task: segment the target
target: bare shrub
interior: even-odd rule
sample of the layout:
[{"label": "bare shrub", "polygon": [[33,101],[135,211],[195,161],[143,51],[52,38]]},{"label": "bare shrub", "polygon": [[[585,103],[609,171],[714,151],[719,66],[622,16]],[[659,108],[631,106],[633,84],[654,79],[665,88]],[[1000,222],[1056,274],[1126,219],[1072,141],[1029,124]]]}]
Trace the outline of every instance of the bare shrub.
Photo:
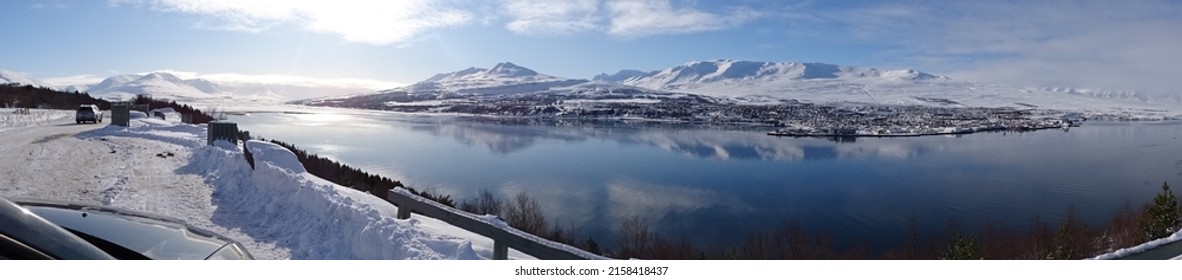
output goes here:
[{"label": "bare shrub", "polygon": [[982,239],[981,254],[984,259],[1018,259],[1024,256],[1037,256],[1039,248],[1033,243],[1036,243],[1032,234],[1024,234],[1012,229],[1006,229],[996,226],[994,222],[990,220],[983,226],[982,235]]},{"label": "bare shrub", "polygon": [[488,214],[500,216],[504,207],[502,202],[491,194],[487,189],[482,189],[479,193],[476,198],[463,202],[460,206],[460,210],[476,214],[483,215]]},{"label": "bare shrub", "polygon": [[542,235],[547,226],[547,223],[538,202],[530,197],[525,192],[520,192],[507,205],[505,212],[505,219],[509,225],[522,231],[536,235]]},{"label": "bare shrub", "polygon": [[592,237],[588,237],[579,247],[591,253],[596,254],[602,254],[604,253],[601,249],[599,244]]},{"label": "bare shrub", "polygon": [[671,260],[683,260],[700,259],[702,253],[696,250],[693,244],[685,237],[683,236],[676,240],[671,240],[663,238],[655,238],[652,243],[652,252],[648,254],[647,258]]},{"label": "bare shrub", "polygon": [[647,253],[652,251],[652,242],[654,238],[653,234],[649,231],[648,226],[638,217],[634,216],[626,219],[621,225],[619,233],[620,249],[619,253],[621,258],[644,258],[652,256]]}]

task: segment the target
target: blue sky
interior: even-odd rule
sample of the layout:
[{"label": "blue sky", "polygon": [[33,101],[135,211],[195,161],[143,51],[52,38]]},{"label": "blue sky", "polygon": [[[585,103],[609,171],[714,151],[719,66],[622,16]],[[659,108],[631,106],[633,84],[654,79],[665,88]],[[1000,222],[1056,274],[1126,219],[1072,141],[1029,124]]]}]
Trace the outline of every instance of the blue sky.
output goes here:
[{"label": "blue sky", "polygon": [[510,61],[550,75],[579,78],[625,69],[656,70],[694,61],[721,59],[814,62],[893,69],[910,68],[960,79],[1030,86],[1066,86],[1175,92],[1182,70],[1182,1],[713,1],[673,0],[481,0],[329,1],[113,0],[109,1],[5,1],[0,4],[0,24],[7,39],[0,41],[0,67],[39,78],[72,77],[82,80],[167,69],[205,74],[232,73],[251,75],[277,74],[324,78],[354,78],[409,84],[437,73]]}]

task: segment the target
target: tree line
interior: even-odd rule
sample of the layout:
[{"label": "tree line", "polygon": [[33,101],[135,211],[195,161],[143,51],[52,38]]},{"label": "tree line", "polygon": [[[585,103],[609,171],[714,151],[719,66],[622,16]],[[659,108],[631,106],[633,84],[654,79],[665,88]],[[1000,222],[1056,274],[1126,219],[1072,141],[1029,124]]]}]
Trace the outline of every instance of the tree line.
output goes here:
[{"label": "tree line", "polygon": [[828,234],[808,231],[797,222],[786,222],[772,229],[755,231],[738,244],[694,244],[684,236],[670,237],[659,234],[639,217],[624,219],[614,236],[618,245],[606,249],[592,238],[581,238],[575,230],[548,223],[535,200],[521,192],[507,200],[500,200],[484,189],[476,197],[459,203],[459,209],[470,213],[496,215],[515,228],[554,241],[578,247],[593,253],[620,259],[757,259],[778,260],[803,259],[1085,259],[1166,237],[1178,232],[1182,224],[1178,199],[1164,182],[1161,190],[1152,201],[1135,210],[1128,202],[1116,213],[1107,225],[1096,227],[1079,222],[1073,207],[1069,207],[1065,218],[1057,224],[1045,223],[1037,214],[1029,229],[1001,228],[989,222],[976,232],[962,231],[956,221],[949,221],[945,235],[921,236],[918,221],[913,217],[908,221],[905,241],[887,250],[876,250],[851,240],[841,245]]},{"label": "tree line", "polygon": [[101,99],[95,98],[86,93],[80,92],[67,92],[56,90],[51,88],[37,87],[12,83],[0,85],[0,107],[7,108],[27,108],[50,109],[75,109],[84,104],[96,104],[100,109],[105,110],[110,108],[110,102]]},{"label": "tree line", "polygon": [[[339,185],[369,193],[385,200],[390,190],[397,187],[405,188],[412,193],[454,208],[456,204],[449,195],[441,195],[419,190],[406,186],[399,181],[390,179],[376,174],[372,174],[336,161],[313,154],[299,148],[292,144],[276,140],[259,139],[279,145],[292,151],[304,167],[309,173]],[[242,132],[239,134],[245,134],[245,138],[249,139],[249,132]]]}]

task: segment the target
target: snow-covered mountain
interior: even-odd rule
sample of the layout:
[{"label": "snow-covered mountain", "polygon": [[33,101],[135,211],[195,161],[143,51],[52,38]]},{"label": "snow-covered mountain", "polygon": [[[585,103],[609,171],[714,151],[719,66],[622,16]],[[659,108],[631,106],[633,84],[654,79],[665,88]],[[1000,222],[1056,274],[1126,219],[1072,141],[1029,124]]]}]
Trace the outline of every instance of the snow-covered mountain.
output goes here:
[{"label": "snow-covered mountain", "polygon": [[420,82],[404,87],[383,91],[384,92],[429,93],[471,95],[480,95],[529,92],[545,90],[550,88],[568,86],[588,82],[587,80],[561,78],[538,73],[530,69],[507,62],[503,62],[487,69],[474,67],[454,72],[438,74]]},{"label": "snow-covered mountain", "polygon": [[[176,76],[168,73],[157,72],[141,76],[135,79],[120,84],[117,80],[106,79],[101,84],[110,81],[111,87],[107,88],[92,88],[88,92],[94,96],[109,97],[117,97],[124,99],[143,94],[152,96],[158,98],[162,98],[187,101],[212,98],[217,91],[204,91]],[[120,77],[121,81],[125,77]]]},{"label": "snow-covered mountain", "polygon": [[111,99],[128,99],[140,94],[147,94],[157,98],[193,102],[251,102],[274,103],[293,99],[371,92],[375,89],[345,83],[327,82],[311,79],[300,79],[296,77],[280,77],[282,81],[271,81],[251,80],[247,77],[235,77],[223,80],[208,78],[183,79],[174,74],[166,72],[156,72],[143,75],[133,74],[111,76],[97,83],[73,85],[62,87],[66,91],[87,92],[93,96]]},{"label": "snow-covered mountain", "polygon": [[747,98],[754,96],[822,103],[849,102],[880,104],[944,106],[1027,107],[1071,109],[1157,109],[1182,108],[1182,100],[1175,96],[1153,98],[1137,92],[1119,91],[1085,90],[1066,88],[1024,88],[959,80],[910,69],[891,70],[815,63],[734,61],[730,59],[700,62],[696,61],[665,69],[646,72],[630,70],[596,76],[593,80],[618,83],[650,89],[731,98]]},{"label": "snow-covered mountain", "polygon": [[676,89],[691,84],[702,84],[723,83],[732,84],[743,81],[760,82],[764,83],[783,80],[800,80],[870,78],[896,80],[923,80],[948,78],[929,74],[910,69],[902,70],[881,70],[870,68],[843,66],[822,63],[766,62],[718,60],[703,62],[692,62],[666,69],[648,72],[633,70],[624,70],[612,75],[600,75],[595,77],[596,80],[609,81],[649,88]]},{"label": "snow-covered mountain", "polygon": [[492,68],[481,68],[473,67],[453,72],[437,74],[425,80],[406,86],[384,90],[366,94],[292,101],[288,103],[310,105],[381,109],[393,106],[441,106],[440,100],[487,104],[495,100],[530,100],[535,103],[544,100],[600,100],[645,99],[651,101],[658,99],[682,98],[688,95],[625,85],[619,83],[581,79],[571,79],[547,75],[509,62],[495,64]]},{"label": "snow-covered mountain", "polygon": [[5,84],[14,83],[24,85],[31,85],[35,87],[54,88],[53,86],[40,80],[34,79],[23,74],[7,70],[0,69],[0,84]]},{"label": "snow-covered mountain", "polygon": [[910,69],[889,70],[818,63],[766,62],[715,60],[692,62],[666,69],[650,71],[625,70],[612,74],[600,74],[590,80],[563,78],[543,74],[505,61],[487,69],[474,67],[454,72],[438,74],[416,84],[366,94],[304,102],[310,104],[325,101],[343,106],[380,108],[382,102],[408,102],[447,99],[462,99],[474,96],[494,96],[547,95],[562,99],[583,98],[588,92],[619,99],[631,99],[635,96],[691,96],[728,102],[765,104],[792,100],[815,103],[848,103],[958,107],[1009,107],[1076,110],[1094,112],[1182,112],[1182,97],[1170,95],[1151,97],[1138,92],[1091,90],[1064,88],[1025,88],[960,80]]}]

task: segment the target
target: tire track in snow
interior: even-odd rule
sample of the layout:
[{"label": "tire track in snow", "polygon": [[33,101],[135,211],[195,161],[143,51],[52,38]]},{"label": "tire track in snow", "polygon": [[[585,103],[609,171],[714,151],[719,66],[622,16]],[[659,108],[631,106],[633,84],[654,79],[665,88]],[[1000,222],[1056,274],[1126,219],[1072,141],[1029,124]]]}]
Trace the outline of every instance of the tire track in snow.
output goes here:
[{"label": "tire track in snow", "polygon": [[[124,192],[130,177],[131,169],[128,163],[133,157],[133,153],[131,145],[117,143],[106,137],[99,137],[98,140],[109,149],[109,152],[119,154],[119,160],[108,163],[108,166],[116,169],[118,173],[104,180],[109,182],[101,185],[105,186],[101,192],[101,203],[105,206],[112,206]],[[118,164],[118,167],[109,165]],[[114,177],[114,180],[109,179]]]},{"label": "tire track in snow", "polygon": [[125,186],[128,178],[125,176],[120,176],[114,183],[107,187],[101,192],[102,196],[102,200],[101,201],[104,206],[111,206],[122,193]]}]

